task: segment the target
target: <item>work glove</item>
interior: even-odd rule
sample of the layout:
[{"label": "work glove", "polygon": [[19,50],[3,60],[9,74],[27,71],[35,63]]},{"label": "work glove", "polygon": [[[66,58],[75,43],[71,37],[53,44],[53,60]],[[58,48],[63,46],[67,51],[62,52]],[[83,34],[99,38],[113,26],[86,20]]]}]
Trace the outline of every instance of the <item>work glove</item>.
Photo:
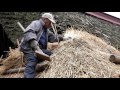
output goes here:
[{"label": "work glove", "polygon": [[31,40],[30,42],[30,46],[35,52],[35,50],[40,51],[42,51],[39,46],[38,42],[35,40]]}]

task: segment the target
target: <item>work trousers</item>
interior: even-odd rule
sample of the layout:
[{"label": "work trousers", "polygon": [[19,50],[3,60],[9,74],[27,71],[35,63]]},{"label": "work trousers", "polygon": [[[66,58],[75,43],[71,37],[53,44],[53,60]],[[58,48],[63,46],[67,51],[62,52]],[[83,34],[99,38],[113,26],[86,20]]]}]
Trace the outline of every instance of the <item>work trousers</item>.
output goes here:
[{"label": "work trousers", "polygon": [[[36,74],[36,69],[35,71],[37,63],[39,63],[45,60],[39,60],[35,57],[34,53],[24,53],[25,58],[27,61],[24,73],[24,78],[35,78]],[[50,56],[52,54],[53,54],[51,51],[44,49],[41,50],[46,54]]]}]

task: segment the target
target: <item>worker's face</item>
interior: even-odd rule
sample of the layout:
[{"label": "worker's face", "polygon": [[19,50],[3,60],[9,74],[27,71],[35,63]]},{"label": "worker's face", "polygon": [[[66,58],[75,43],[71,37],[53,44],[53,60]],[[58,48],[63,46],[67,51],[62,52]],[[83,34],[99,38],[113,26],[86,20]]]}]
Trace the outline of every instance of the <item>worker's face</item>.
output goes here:
[{"label": "worker's face", "polygon": [[47,28],[51,28],[51,21],[49,19],[45,18],[44,21],[46,29]]}]

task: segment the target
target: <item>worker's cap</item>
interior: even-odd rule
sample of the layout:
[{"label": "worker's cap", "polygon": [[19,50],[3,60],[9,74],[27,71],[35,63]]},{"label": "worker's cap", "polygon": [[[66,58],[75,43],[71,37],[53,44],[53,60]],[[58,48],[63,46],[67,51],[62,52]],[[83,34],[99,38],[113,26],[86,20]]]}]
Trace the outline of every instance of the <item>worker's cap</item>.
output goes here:
[{"label": "worker's cap", "polygon": [[42,13],[42,18],[48,18],[52,23],[56,23],[54,19],[54,16],[50,13],[44,13],[43,15]]}]

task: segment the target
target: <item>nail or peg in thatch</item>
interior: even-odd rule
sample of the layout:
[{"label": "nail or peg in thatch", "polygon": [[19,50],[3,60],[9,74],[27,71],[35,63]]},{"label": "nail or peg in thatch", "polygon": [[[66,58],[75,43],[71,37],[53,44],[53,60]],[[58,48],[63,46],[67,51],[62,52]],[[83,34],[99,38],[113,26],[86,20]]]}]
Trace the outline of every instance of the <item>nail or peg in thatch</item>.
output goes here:
[{"label": "nail or peg in thatch", "polygon": [[3,56],[4,55],[1,55],[0,60],[0,65],[2,65],[2,64],[3,58],[2,60]]},{"label": "nail or peg in thatch", "polygon": [[16,40],[17,42],[17,46],[20,47],[20,43],[18,39]]},{"label": "nail or peg in thatch", "polygon": [[120,55],[110,55],[110,56],[109,60],[114,63],[119,64],[120,64]]},{"label": "nail or peg in thatch", "polygon": [[9,46],[9,51],[12,52],[12,48],[10,47]]},{"label": "nail or peg in thatch", "polygon": [[[20,73],[24,72],[25,68],[26,67],[21,67],[23,68],[19,68],[7,70],[7,71],[3,73],[3,75],[7,74]],[[41,72],[47,69],[48,69],[49,65],[50,64],[46,64],[42,65],[44,64],[40,65],[42,64],[37,64],[36,68],[36,72]]]},{"label": "nail or peg in thatch", "polygon": [[3,55],[1,55],[0,60],[1,61],[3,57]]}]

